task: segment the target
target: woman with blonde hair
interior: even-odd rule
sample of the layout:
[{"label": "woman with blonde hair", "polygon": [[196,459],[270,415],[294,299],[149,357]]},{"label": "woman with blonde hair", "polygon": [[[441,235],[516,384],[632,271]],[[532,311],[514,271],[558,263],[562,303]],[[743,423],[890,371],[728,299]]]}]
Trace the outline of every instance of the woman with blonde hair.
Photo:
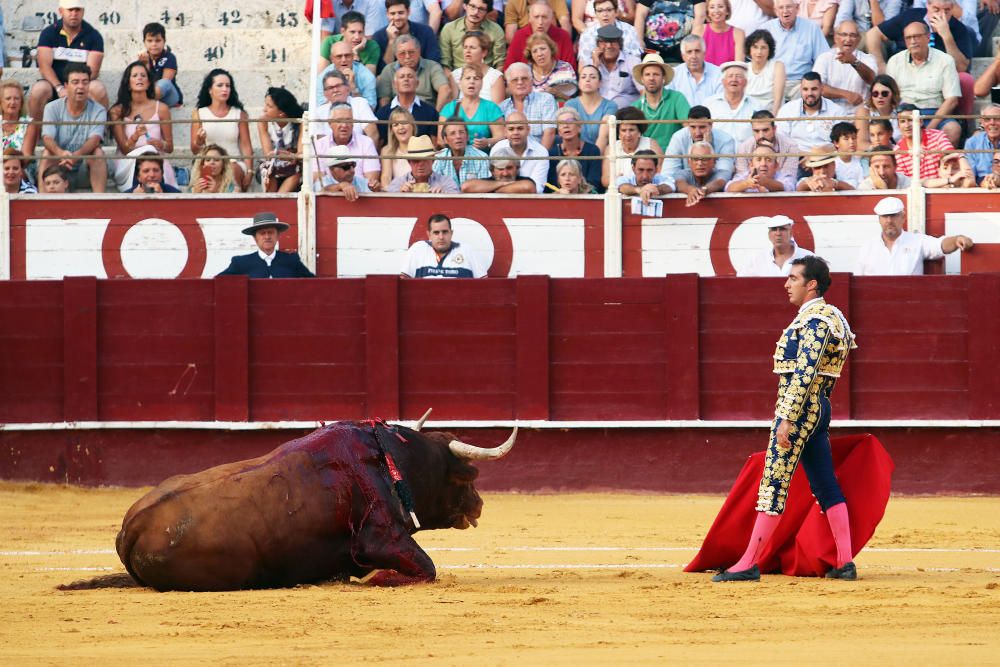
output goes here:
[{"label": "woman with blonde hair", "polygon": [[582,172],[582,167],[579,161],[572,159],[566,159],[560,161],[557,165],[555,170],[557,177],[557,188],[551,190],[553,194],[573,195],[574,194],[594,194],[595,190],[592,184],[587,181]]},{"label": "woman with blonde hair", "polygon": [[191,193],[227,193],[240,192],[240,188],[234,181],[232,163],[226,150],[217,144],[209,144],[204,147],[195,160],[193,167]]},{"label": "woman with blonde hair", "polygon": [[558,48],[555,42],[546,34],[533,34],[526,40],[524,52],[524,60],[531,67],[532,79],[532,88],[534,92],[546,92],[552,94],[558,102],[563,102],[571,98],[576,94],[578,87],[576,73],[572,64],[558,60]]},{"label": "woman with blonde hair", "polygon": [[692,34],[702,36],[705,43],[705,61],[720,66],[726,62],[733,61],[743,62],[745,49],[745,34],[743,30],[728,23],[732,15],[732,8],[729,0],[708,0],[706,5],[707,19],[704,24],[692,26]]},{"label": "woman with blonde hair", "polygon": [[406,159],[392,156],[397,156],[404,152],[411,138],[416,135],[416,124],[415,119],[411,113],[401,106],[397,106],[390,114],[388,120],[389,125],[387,142],[381,152],[381,173],[380,178],[383,192],[394,179],[410,173],[409,163]]},{"label": "woman with blonde hair", "polygon": [[38,126],[30,124],[32,118],[28,115],[25,99],[21,85],[18,81],[11,79],[0,82],[0,109],[2,109],[2,118],[3,150],[11,148],[20,152],[27,157],[33,155],[38,137]]},{"label": "woman with blonde hair", "polygon": [[[490,66],[484,61],[491,52],[493,41],[486,33],[479,31],[470,31],[465,34],[462,41],[463,59],[464,64],[479,65],[482,69],[483,82],[481,87],[480,96],[499,105],[506,97],[506,83],[501,71]],[[452,71],[456,91],[460,88],[461,77],[465,67],[459,67]]]}]

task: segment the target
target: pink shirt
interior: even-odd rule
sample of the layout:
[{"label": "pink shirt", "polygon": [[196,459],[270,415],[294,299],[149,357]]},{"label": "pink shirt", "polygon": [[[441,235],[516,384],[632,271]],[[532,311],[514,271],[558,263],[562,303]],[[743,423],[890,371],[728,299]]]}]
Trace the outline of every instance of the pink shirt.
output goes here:
[{"label": "pink shirt", "polygon": [[735,60],[735,51],[734,30],[732,26],[729,26],[727,31],[722,33],[717,33],[707,24],[703,36],[705,43],[705,61],[720,66],[726,62]]}]

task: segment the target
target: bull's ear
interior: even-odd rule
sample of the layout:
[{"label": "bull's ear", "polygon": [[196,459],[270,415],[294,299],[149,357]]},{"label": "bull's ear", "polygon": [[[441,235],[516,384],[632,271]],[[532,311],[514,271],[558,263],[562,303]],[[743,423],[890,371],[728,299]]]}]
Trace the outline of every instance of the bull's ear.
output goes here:
[{"label": "bull's ear", "polygon": [[449,471],[449,480],[456,483],[472,483],[478,476],[479,472],[476,467],[463,461],[455,461],[452,465]]}]

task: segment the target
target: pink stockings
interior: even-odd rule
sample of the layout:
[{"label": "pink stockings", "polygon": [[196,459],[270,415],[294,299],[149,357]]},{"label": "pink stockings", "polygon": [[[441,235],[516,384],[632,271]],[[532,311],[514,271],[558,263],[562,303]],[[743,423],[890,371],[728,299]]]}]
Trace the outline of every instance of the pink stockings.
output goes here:
[{"label": "pink stockings", "polygon": [[[756,564],[761,553],[776,529],[781,517],[760,512],[757,516],[749,543],[745,552],[738,562],[729,568],[729,572],[737,572],[749,569]],[[849,517],[846,503],[842,502],[827,509],[826,514],[835,541],[837,552],[837,568],[841,567],[853,559]]]}]

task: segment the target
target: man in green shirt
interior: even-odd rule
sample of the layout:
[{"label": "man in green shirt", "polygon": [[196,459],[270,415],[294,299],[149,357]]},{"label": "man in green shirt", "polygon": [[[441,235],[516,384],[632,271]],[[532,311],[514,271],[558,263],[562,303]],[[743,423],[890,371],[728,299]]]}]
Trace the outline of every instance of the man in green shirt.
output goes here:
[{"label": "man in green shirt", "polygon": [[330,53],[332,45],[337,42],[345,40],[351,45],[355,53],[355,59],[361,61],[374,75],[377,63],[381,56],[381,50],[376,41],[367,38],[365,32],[365,16],[357,11],[351,11],[344,14],[341,18],[341,34],[328,37],[321,46],[320,52],[321,56],[319,70],[325,69],[330,63]]},{"label": "man in green shirt", "polygon": [[485,33],[492,41],[492,47],[485,60],[488,65],[502,70],[506,55],[507,44],[503,28],[486,17],[493,9],[493,0],[462,0],[465,8],[465,15],[446,24],[440,31],[439,40],[441,55],[441,64],[450,71],[464,66],[463,39],[467,32],[479,31]]},{"label": "man in green shirt", "polygon": [[[633,77],[643,93],[632,105],[642,111],[648,121],[665,120],[679,120],[687,118],[690,110],[689,104],[683,94],[673,90],[666,90],[665,86],[673,79],[673,69],[664,63],[662,57],[657,54],[647,54],[640,63],[633,68]],[[680,123],[649,123],[644,134],[653,139],[662,147],[666,147],[674,133],[682,127]]]}]

